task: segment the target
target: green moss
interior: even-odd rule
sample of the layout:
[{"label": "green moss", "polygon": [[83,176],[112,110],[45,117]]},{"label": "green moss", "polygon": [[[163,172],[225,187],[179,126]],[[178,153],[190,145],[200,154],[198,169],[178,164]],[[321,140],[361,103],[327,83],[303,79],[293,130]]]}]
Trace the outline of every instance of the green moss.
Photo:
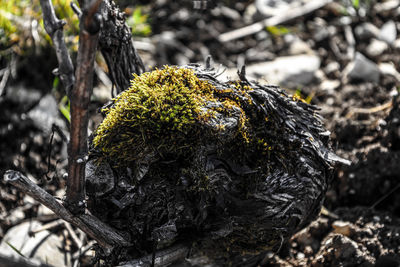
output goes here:
[{"label": "green moss", "polygon": [[[151,150],[163,155],[172,153],[176,155],[187,155],[197,144],[201,143],[203,135],[209,137],[214,133],[204,132],[211,129],[203,126],[218,112],[227,114],[235,107],[240,109],[240,102],[228,97],[230,89],[218,90],[206,80],[199,79],[191,69],[172,67],[167,66],[163,69],[145,73],[139,76],[135,75],[130,88],[115,98],[113,107],[103,110],[107,116],[96,131],[93,142],[94,146],[100,149],[104,155],[116,165],[120,166],[127,165],[143,156],[143,152]],[[246,117],[243,110],[240,120],[239,131],[245,138],[246,134],[245,127]],[[223,104],[223,108],[210,108],[206,106],[210,103],[219,101]],[[219,128],[215,130],[224,130]]]},{"label": "green moss", "polygon": [[[139,75],[135,75],[130,88],[115,98],[112,106],[103,110],[107,116],[97,129],[94,136],[93,144],[97,151],[101,151],[103,157],[115,167],[131,166],[135,161],[142,161],[147,155],[155,153],[157,158],[184,159],[190,164],[194,152],[198,151],[199,145],[216,143],[217,151],[227,151],[233,155],[245,155],[244,151],[253,151],[257,155],[264,155],[265,165],[273,147],[268,137],[263,134],[263,130],[269,127],[268,117],[256,115],[255,107],[249,94],[253,89],[247,85],[236,82],[229,83],[216,87],[209,81],[198,78],[192,69],[165,66],[163,70],[159,69]],[[236,118],[237,124],[233,134],[229,133],[229,138],[222,133],[227,130],[220,118]]]}]

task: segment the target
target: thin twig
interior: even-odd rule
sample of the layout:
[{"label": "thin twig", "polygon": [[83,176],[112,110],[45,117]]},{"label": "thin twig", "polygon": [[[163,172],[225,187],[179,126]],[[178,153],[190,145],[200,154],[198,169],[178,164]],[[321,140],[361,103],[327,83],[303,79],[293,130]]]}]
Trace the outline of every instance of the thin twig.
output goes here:
[{"label": "thin twig", "polygon": [[248,26],[225,33],[220,35],[218,38],[220,42],[227,42],[248,36],[254,34],[263,30],[268,26],[275,26],[286,22],[296,18],[312,12],[324,6],[333,0],[312,0],[303,6],[292,9],[285,12],[280,13],[274,16]]},{"label": "thin twig", "polygon": [[5,92],[6,85],[8,81],[9,77],[11,73],[11,66],[7,66],[3,74],[3,76],[0,83],[0,97],[3,96],[3,95]]},{"label": "thin twig", "polygon": [[106,252],[111,252],[116,246],[121,247],[132,245],[122,235],[112,228],[99,220],[95,217],[89,214],[83,214],[75,216],[60,203],[56,199],[25,176],[19,172],[11,170],[7,170],[3,178],[5,182],[9,183],[47,207],[64,220],[79,228],[95,240],[104,248]]},{"label": "thin twig", "polygon": [[82,247],[72,255],[72,259],[76,260],[80,258],[83,255],[89,250],[92,248],[95,243],[96,242],[92,240],[90,241],[86,244],[86,245]]},{"label": "thin twig", "polygon": [[74,84],[75,79],[74,74],[74,69],[73,64],[64,40],[63,27],[65,23],[57,18],[51,0],[40,0],[40,4],[42,9],[45,29],[51,38],[53,42],[55,49],[59,65],[59,69],[55,72],[59,75],[68,95],[69,95],[70,91]]},{"label": "thin twig", "polygon": [[384,200],[392,194],[397,190],[400,188],[400,183],[398,184],[391,190],[386,194],[383,196],[373,204],[370,208],[371,209],[373,209]]},{"label": "thin twig", "polygon": [[51,181],[52,179],[53,178],[49,176],[49,174],[52,170],[51,169],[51,160],[52,144],[55,132],[54,127],[55,124],[53,124],[51,137],[50,138],[47,154],[47,170],[45,174],[44,175],[48,181]]},{"label": "thin twig", "polygon": [[371,114],[386,110],[387,109],[391,108],[393,105],[393,101],[391,100],[381,105],[370,108],[354,108],[349,111],[346,115],[345,117],[347,118],[351,118],[354,114]]},{"label": "thin twig", "polygon": [[54,228],[55,228],[64,224],[65,223],[64,220],[60,219],[53,221],[49,223],[45,224],[38,228],[30,231],[29,234],[30,235],[35,235],[37,233]]},{"label": "thin twig", "polygon": [[66,228],[68,232],[68,233],[73,241],[75,242],[75,244],[78,248],[82,247],[83,244],[82,243],[78,237],[77,236],[75,232],[70,223],[66,222],[64,222]]},{"label": "thin twig", "polygon": [[347,53],[347,57],[350,59],[354,59],[355,55],[355,49],[356,43],[352,30],[351,26],[347,25],[343,27],[345,28],[344,29],[345,37],[348,44]]}]

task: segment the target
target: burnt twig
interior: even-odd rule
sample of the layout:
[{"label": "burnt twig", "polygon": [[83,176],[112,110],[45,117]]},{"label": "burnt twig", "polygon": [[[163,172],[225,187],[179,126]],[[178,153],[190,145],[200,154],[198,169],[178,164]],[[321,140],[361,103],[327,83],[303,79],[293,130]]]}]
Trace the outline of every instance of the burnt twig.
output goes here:
[{"label": "burnt twig", "polygon": [[64,40],[63,29],[65,22],[57,18],[51,0],[40,0],[40,4],[42,8],[43,13],[43,17],[45,29],[51,38],[53,42],[55,49],[59,65],[59,69],[55,72],[59,75],[68,95],[70,94],[70,91],[73,86],[75,81],[73,64]]},{"label": "burnt twig", "polygon": [[104,58],[108,66],[110,78],[115,86],[117,94],[127,89],[130,85],[130,81],[132,78],[132,73],[141,74],[145,69],[142,61],[133,45],[132,36],[131,32],[128,26],[126,25],[124,13],[120,11],[113,1],[106,0],[101,10],[101,14],[103,19],[103,28],[100,34],[99,47]]},{"label": "burnt twig", "polygon": [[76,82],[70,98],[71,113],[70,142],[68,148],[68,159],[69,164],[67,184],[66,199],[65,203],[73,213],[83,213],[85,209],[85,165],[87,154],[87,137],[88,115],[88,108],[92,91],[94,61],[98,43],[99,32],[101,24],[101,20],[97,15],[102,0],[95,0],[83,7],[83,13],[81,17],[78,55],[77,60]]},{"label": "burnt twig", "polygon": [[155,267],[167,266],[177,261],[177,260],[184,259],[187,255],[189,251],[189,247],[183,244],[179,244],[172,247],[162,250],[158,251],[151,255],[147,255],[139,259],[134,260],[120,264],[119,267],[130,267],[141,266],[146,264],[150,265],[152,262]]},{"label": "burnt twig", "polygon": [[129,246],[130,244],[121,234],[107,225],[100,221],[95,217],[89,214],[75,215],[69,211],[51,195],[35,184],[29,179],[21,173],[16,171],[8,170],[4,176],[4,181],[9,183],[47,207],[55,213],[61,218],[79,228],[98,242],[106,250],[110,251],[117,246]]}]

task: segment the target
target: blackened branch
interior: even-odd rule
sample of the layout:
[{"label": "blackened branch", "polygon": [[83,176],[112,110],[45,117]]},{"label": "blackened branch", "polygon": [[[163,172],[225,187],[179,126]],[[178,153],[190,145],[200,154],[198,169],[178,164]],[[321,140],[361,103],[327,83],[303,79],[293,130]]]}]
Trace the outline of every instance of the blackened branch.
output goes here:
[{"label": "blackened branch", "polygon": [[101,9],[101,13],[103,21],[103,27],[100,33],[99,45],[101,52],[107,63],[110,77],[116,88],[116,93],[120,93],[129,87],[132,74],[139,74],[143,73],[145,69],[142,61],[133,45],[131,32],[125,21],[125,14],[119,10],[119,9],[112,0],[104,0],[104,3]]},{"label": "blackened branch", "polygon": [[63,27],[66,23],[63,21],[58,19],[55,13],[51,0],[40,0],[41,7],[43,12],[43,17],[45,29],[50,36],[53,42],[55,49],[59,65],[57,72],[65,88],[68,95],[70,95],[71,88],[73,87],[75,79],[74,74],[74,69],[71,58],[69,54],[64,40]]},{"label": "blackened branch", "polygon": [[19,172],[10,170],[8,170],[4,175],[4,181],[11,184],[23,192],[27,194],[51,210],[61,218],[79,228],[98,242],[106,251],[110,251],[116,247],[127,246],[131,244],[127,241],[123,235],[97,219],[97,218],[89,214],[75,215],[68,210],[52,196],[33,182],[28,178]]}]

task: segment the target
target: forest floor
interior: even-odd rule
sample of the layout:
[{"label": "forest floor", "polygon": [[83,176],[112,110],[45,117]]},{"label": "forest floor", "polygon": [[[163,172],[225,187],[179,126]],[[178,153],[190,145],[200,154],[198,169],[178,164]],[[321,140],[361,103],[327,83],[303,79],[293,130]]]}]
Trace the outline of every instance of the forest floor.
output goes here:
[{"label": "forest floor", "polygon": [[[326,127],[331,133],[332,145],[338,155],[351,161],[350,166],[336,165],[333,182],[327,194],[320,217],[294,236],[277,254],[271,252],[265,260],[265,266],[400,266],[400,99],[398,95],[400,88],[400,0],[389,0],[384,2],[362,1],[356,6],[354,1],[332,2],[314,11],[284,22],[279,26],[264,28],[241,38],[223,34],[283,12],[282,10],[264,10],[262,4],[269,1],[242,1],[229,5],[222,5],[203,11],[194,11],[191,4],[168,1],[153,1],[142,10],[149,11],[152,34],[144,38],[135,38],[135,44],[147,68],[160,67],[165,64],[181,65],[203,61],[209,54],[213,57],[214,65],[226,70],[221,76],[236,78],[235,71],[238,66],[246,64],[248,76],[266,83],[279,84],[290,93],[299,95],[319,108]],[[39,55],[17,61],[16,74],[0,100],[2,111],[0,115],[0,177],[9,169],[20,170],[54,195],[62,196],[66,185],[62,175],[66,172],[66,145],[59,132],[66,132],[68,123],[58,107],[63,94],[52,88],[51,70],[57,65],[52,49],[48,48]],[[41,226],[57,221],[56,217],[33,200],[1,180],[0,187],[0,241],[22,223],[35,221]],[[57,266],[72,266],[73,261],[88,264],[91,254],[79,253],[78,247],[89,243],[82,233],[60,223],[52,224],[47,233],[55,236],[61,251],[70,255],[47,263]],[[97,110],[110,96],[106,78],[101,78],[103,72],[98,70],[91,110],[91,131],[102,120]],[[52,124],[59,125],[59,131],[53,134]],[[3,241],[0,248],[8,247]],[[296,4],[289,0],[284,4]],[[298,1],[307,4],[311,1]]]}]

